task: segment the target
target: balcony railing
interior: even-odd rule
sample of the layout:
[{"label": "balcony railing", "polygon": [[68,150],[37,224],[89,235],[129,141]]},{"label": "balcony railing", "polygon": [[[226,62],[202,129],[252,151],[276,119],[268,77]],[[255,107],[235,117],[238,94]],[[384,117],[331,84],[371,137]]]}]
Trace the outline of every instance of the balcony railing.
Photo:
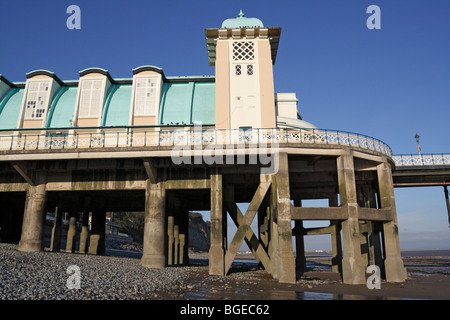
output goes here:
[{"label": "balcony railing", "polygon": [[37,150],[78,149],[137,147],[172,146],[188,145],[235,144],[270,144],[277,143],[300,144],[341,145],[361,148],[380,152],[390,157],[392,156],[392,150],[387,144],[375,138],[351,132],[323,129],[253,129],[245,131],[237,129],[216,129],[198,130],[194,127],[173,128],[169,130],[162,127],[128,127],[120,128],[102,127],[100,128],[91,128],[90,132],[82,132],[87,128],[65,128],[70,133],[62,134],[49,133],[48,129],[45,133],[35,134],[25,131],[18,135],[10,135],[0,132],[0,151]]},{"label": "balcony railing", "polygon": [[392,158],[394,162],[397,167],[427,166],[431,166],[450,165],[450,154],[419,154],[415,155],[411,154],[403,154],[399,155],[394,155]]}]

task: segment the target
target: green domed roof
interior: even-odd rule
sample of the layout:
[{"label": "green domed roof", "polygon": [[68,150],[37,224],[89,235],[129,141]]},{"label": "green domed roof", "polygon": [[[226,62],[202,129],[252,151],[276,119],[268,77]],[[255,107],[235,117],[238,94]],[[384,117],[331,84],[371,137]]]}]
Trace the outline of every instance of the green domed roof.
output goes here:
[{"label": "green domed roof", "polygon": [[227,19],[223,21],[221,28],[225,28],[229,29],[236,28],[260,28],[264,27],[262,21],[256,18],[246,18],[241,9],[240,12],[236,18]]}]

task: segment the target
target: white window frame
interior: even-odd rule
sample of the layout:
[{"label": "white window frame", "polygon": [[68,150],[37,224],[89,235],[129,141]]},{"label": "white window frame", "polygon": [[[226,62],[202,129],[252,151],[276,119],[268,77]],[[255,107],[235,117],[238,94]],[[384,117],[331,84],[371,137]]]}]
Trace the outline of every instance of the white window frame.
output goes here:
[{"label": "white window frame", "polygon": [[[134,85],[133,110],[133,116],[156,116],[159,105],[160,85],[160,76],[155,76],[147,75],[145,76],[135,77],[133,85]],[[138,104],[138,98],[143,98],[144,103],[140,107]],[[145,82],[145,86],[141,87],[143,79]],[[143,95],[139,96],[142,92],[143,90]],[[154,86],[151,85],[153,82]]]},{"label": "white window frame", "polygon": [[[105,79],[101,78],[87,78],[81,80],[79,89],[80,91],[78,106],[78,118],[95,118],[100,117],[103,107],[103,99],[105,87]],[[89,103],[87,109],[88,110],[87,114],[82,114],[83,110],[83,95],[84,87],[90,80],[91,82],[90,88],[85,88],[90,91],[89,94]],[[96,113],[94,107],[95,100],[93,102],[93,90],[98,90],[99,95],[98,100],[98,108]],[[94,88],[95,81],[100,83],[99,89],[95,89]]]},{"label": "white window frame", "polygon": [[[24,113],[23,120],[40,120],[44,119],[47,111],[49,102],[51,86],[51,80],[35,80],[33,81],[29,81],[28,84],[27,95],[24,107]],[[32,86],[37,84],[37,90],[31,90]],[[36,94],[36,98],[30,100],[30,95]],[[42,90],[41,86],[46,84],[46,90]],[[35,105],[31,108],[34,110],[30,110],[31,105]],[[34,104],[30,103],[34,101]],[[40,112],[37,111],[40,110]]]}]

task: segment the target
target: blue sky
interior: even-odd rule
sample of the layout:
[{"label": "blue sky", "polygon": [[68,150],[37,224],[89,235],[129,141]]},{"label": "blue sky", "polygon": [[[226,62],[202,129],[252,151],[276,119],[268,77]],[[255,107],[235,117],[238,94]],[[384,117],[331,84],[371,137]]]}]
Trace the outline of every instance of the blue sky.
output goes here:
[{"label": "blue sky", "polygon": [[[299,100],[299,109],[304,119],[318,127],[351,131],[375,137],[388,143],[395,153],[415,153],[415,134],[419,132],[422,153],[450,153],[448,123],[450,116],[450,1],[440,0],[373,0],[241,1],[187,0],[179,1],[118,1],[94,0],[84,1],[70,0],[12,1],[0,0],[0,26],[2,33],[0,44],[0,73],[11,81],[26,81],[25,73],[37,69],[46,69],[54,72],[63,80],[78,79],[78,72],[89,67],[100,67],[108,70],[114,78],[132,77],[132,68],[147,64],[161,67],[167,76],[188,75],[214,75],[214,68],[208,65],[204,29],[219,27],[223,20],[236,16],[240,9],[249,17],[258,17],[267,26],[282,27],[281,39],[274,71],[275,92],[295,92]],[[396,189],[397,209],[402,249],[450,249],[450,233],[442,188]],[[77,4],[81,10],[81,30],[69,30],[66,26],[67,6]],[[366,27],[367,7],[374,4],[381,8],[381,30],[370,30]],[[329,239],[313,237],[306,242],[309,249],[318,249],[328,245]]]}]

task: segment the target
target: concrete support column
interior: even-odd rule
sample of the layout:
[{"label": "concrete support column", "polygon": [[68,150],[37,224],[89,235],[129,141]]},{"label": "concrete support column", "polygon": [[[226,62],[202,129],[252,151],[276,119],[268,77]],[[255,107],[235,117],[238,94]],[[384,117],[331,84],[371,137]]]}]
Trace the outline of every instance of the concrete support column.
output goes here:
[{"label": "concrete support column", "polygon": [[184,264],[186,263],[185,253],[186,242],[185,241],[185,234],[181,233],[180,232],[179,237],[180,251],[179,262],[180,264]]},{"label": "concrete support column", "polygon": [[[303,225],[303,221],[301,220],[295,220],[295,224],[294,227],[297,232],[296,232],[295,236],[296,254],[295,258],[296,272],[297,274],[302,275],[306,270],[306,262],[305,253],[304,240]],[[294,200],[294,206],[299,207],[303,206],[301,200]]]},{"label": "concrete support column", "polygon": [[[331,261],[332,265],[332,272],[341,273],[342,271],[342,255],[341,232],[341,224],[339,220],[330,220],[331,232],[331,237],[332,257]],[[338,207],[338,195],[336,194],[329,198],[328,203],[329,201],[329,207]]]},{"label": "concrete support column", "polygon": [[225,254],[226,244],[224,243],[223,224],[224,215],[223,212],[223,192],[222,175],[218,172],[217,168],[213,168],[211,174],[211,228],[210,233],[211,237],[211,241],[209,253],[209,275],[225,275]]},{"label": "concrete support column", "polygon": [[83,212],[82,221],[82,227],[80,235],[79,253],[87,253],[88,248],[89,232],[89,215],[90,215],[89,211],[85,211]]},{"label": "concrete support column", "polygon": [[341,206],[347,209],[348,218],[341,223],[342,229],[343,250],[342,271],[343,282],[347,284],[365,284],[365,270],[363,260],[361,256],[359,223],[358,218],[358,209],[354,167],[352,152],[349,150],[337,158],[337,167],[339,190]]},{"label": "concrete support column", "polygon": [[50,250],[54,252],[59,252],[60,250],[61,243],[62,221],[62,211],[61,213],[57,206],[55,209],[54,226],[53,224],[51,239]]},{"label": "concrete support column", "polygon": [[66,252],[72,253],[75,252],[76,234],[76,228],[77,212],[76,212],[72,210],[69,213],[69,227],[67,232],[66,247]]},{"label": "concrete support column", "polygon": [[97,209],[92,212],[92,222],[89,247],[88,254],[94,254],[101,255],[105,253],[105,229],[106,215],[106,211]]},{"label": "concrete support column", "polygon": [[[367,230],[368,226],[364,221],[360,221],[359,224],[360,234],[360,238],[361,254],[365,268],[369,265],[369,249],[368,234]],[[363,230],[365,231],[363,233],[362,229]]]},{"label": "concrete support column", "polygon": [[44,247],[43,242],[45,214],[46,195],[46,173],[43,171],[37,171],[36,173],[34,186],[30,186],[27,192],[24,213],[22,228],[21,239],[19,243],[18,250],[28,252],[43,251]]},{"label": "concrete support column", "polygon": [[279,253],[278,236],[277,211],[277,197],[276,180],[275,176],[272,176],[272,184],[270,190],[270,205],[268,209],[269,223],[269,236],[268,253],[270,258],[272,275],[274,279],[278,279],[278,261]]},{"label": "concrete support column", "polygon": [[174,222],[175,220],[173,215],[169,215],[167,221],[167,233],[168,239],[167,262],[168,266],[173,265],[174,247]]},{"label": "concrete support column", "polygon": [[164,182],[154,183],[154,184],[147,180],[146,196],[145,201],[145,215],[143,257],[142,255],[141,264],[146,267],[155,268],[165,268],[167,259],[166,254],[167,243],[166,230],[166,191]]},{"label": "concrete support column", "polygon": [[189,264],[188,245],[188,241],[189,219],[189,211],[187,207],[183,202],[183,199],[179,198],[177,207],[179,223],[178,222],[179,228],[179,243],[180,243],[179,262],[181,264]]},{"label": "concrete support column", "polygon": [[[369,265],[375,265],[379,266],[383,275],[384,275],[384,265],[382,259],[382,251],[380,231],[379,222],[372,221],[368,221],[367,224],[368,235],[370,247],[369,248],[369,254],[370,258]],[[375,191],[373,187],[369,187],[365,189],[366,199],[366,207],[371,208],[377,208],[376,197]]]},{"label": "concrete support column", "polygon": [[180,264],[179,257],[180,248],[179,233],[179,227],[180,226],[176,225],[174,227],[174,264],[176,265]]},{"label": "concrete support column", "polygon": [[[278,244],[279,249],[278,266],[278,279],[280,283],[295,283],[296,279],[295,264],[295,258],[293,254],[291,218],[291,208],[289,182],[289,171],[288,156],[285,152],[278,155],[279,164],[278,171],[275,176],[277,195],[277,204]],[[273,186],[273,179],[272,181],[272,188]]]},{"label": "concrete support column", "polygon": [[450,203],[449,199],[447,186],[445,184],[444,189],[444,191],[446,203],[447,210],[448,216],[448,220],[450,226]]},{"label": "concrete support column", "polygon": [[401,256],[400,249],[398,227],[395,202],[391,167],[386,161],[377,166],[378,180],[380,199],[381,208],[391,210],[392,220],[384,223],[383,224],[384,244],[385,250],[385,266],[386,280],[389,282],[404,282],[406,278],[406,274]]}]

